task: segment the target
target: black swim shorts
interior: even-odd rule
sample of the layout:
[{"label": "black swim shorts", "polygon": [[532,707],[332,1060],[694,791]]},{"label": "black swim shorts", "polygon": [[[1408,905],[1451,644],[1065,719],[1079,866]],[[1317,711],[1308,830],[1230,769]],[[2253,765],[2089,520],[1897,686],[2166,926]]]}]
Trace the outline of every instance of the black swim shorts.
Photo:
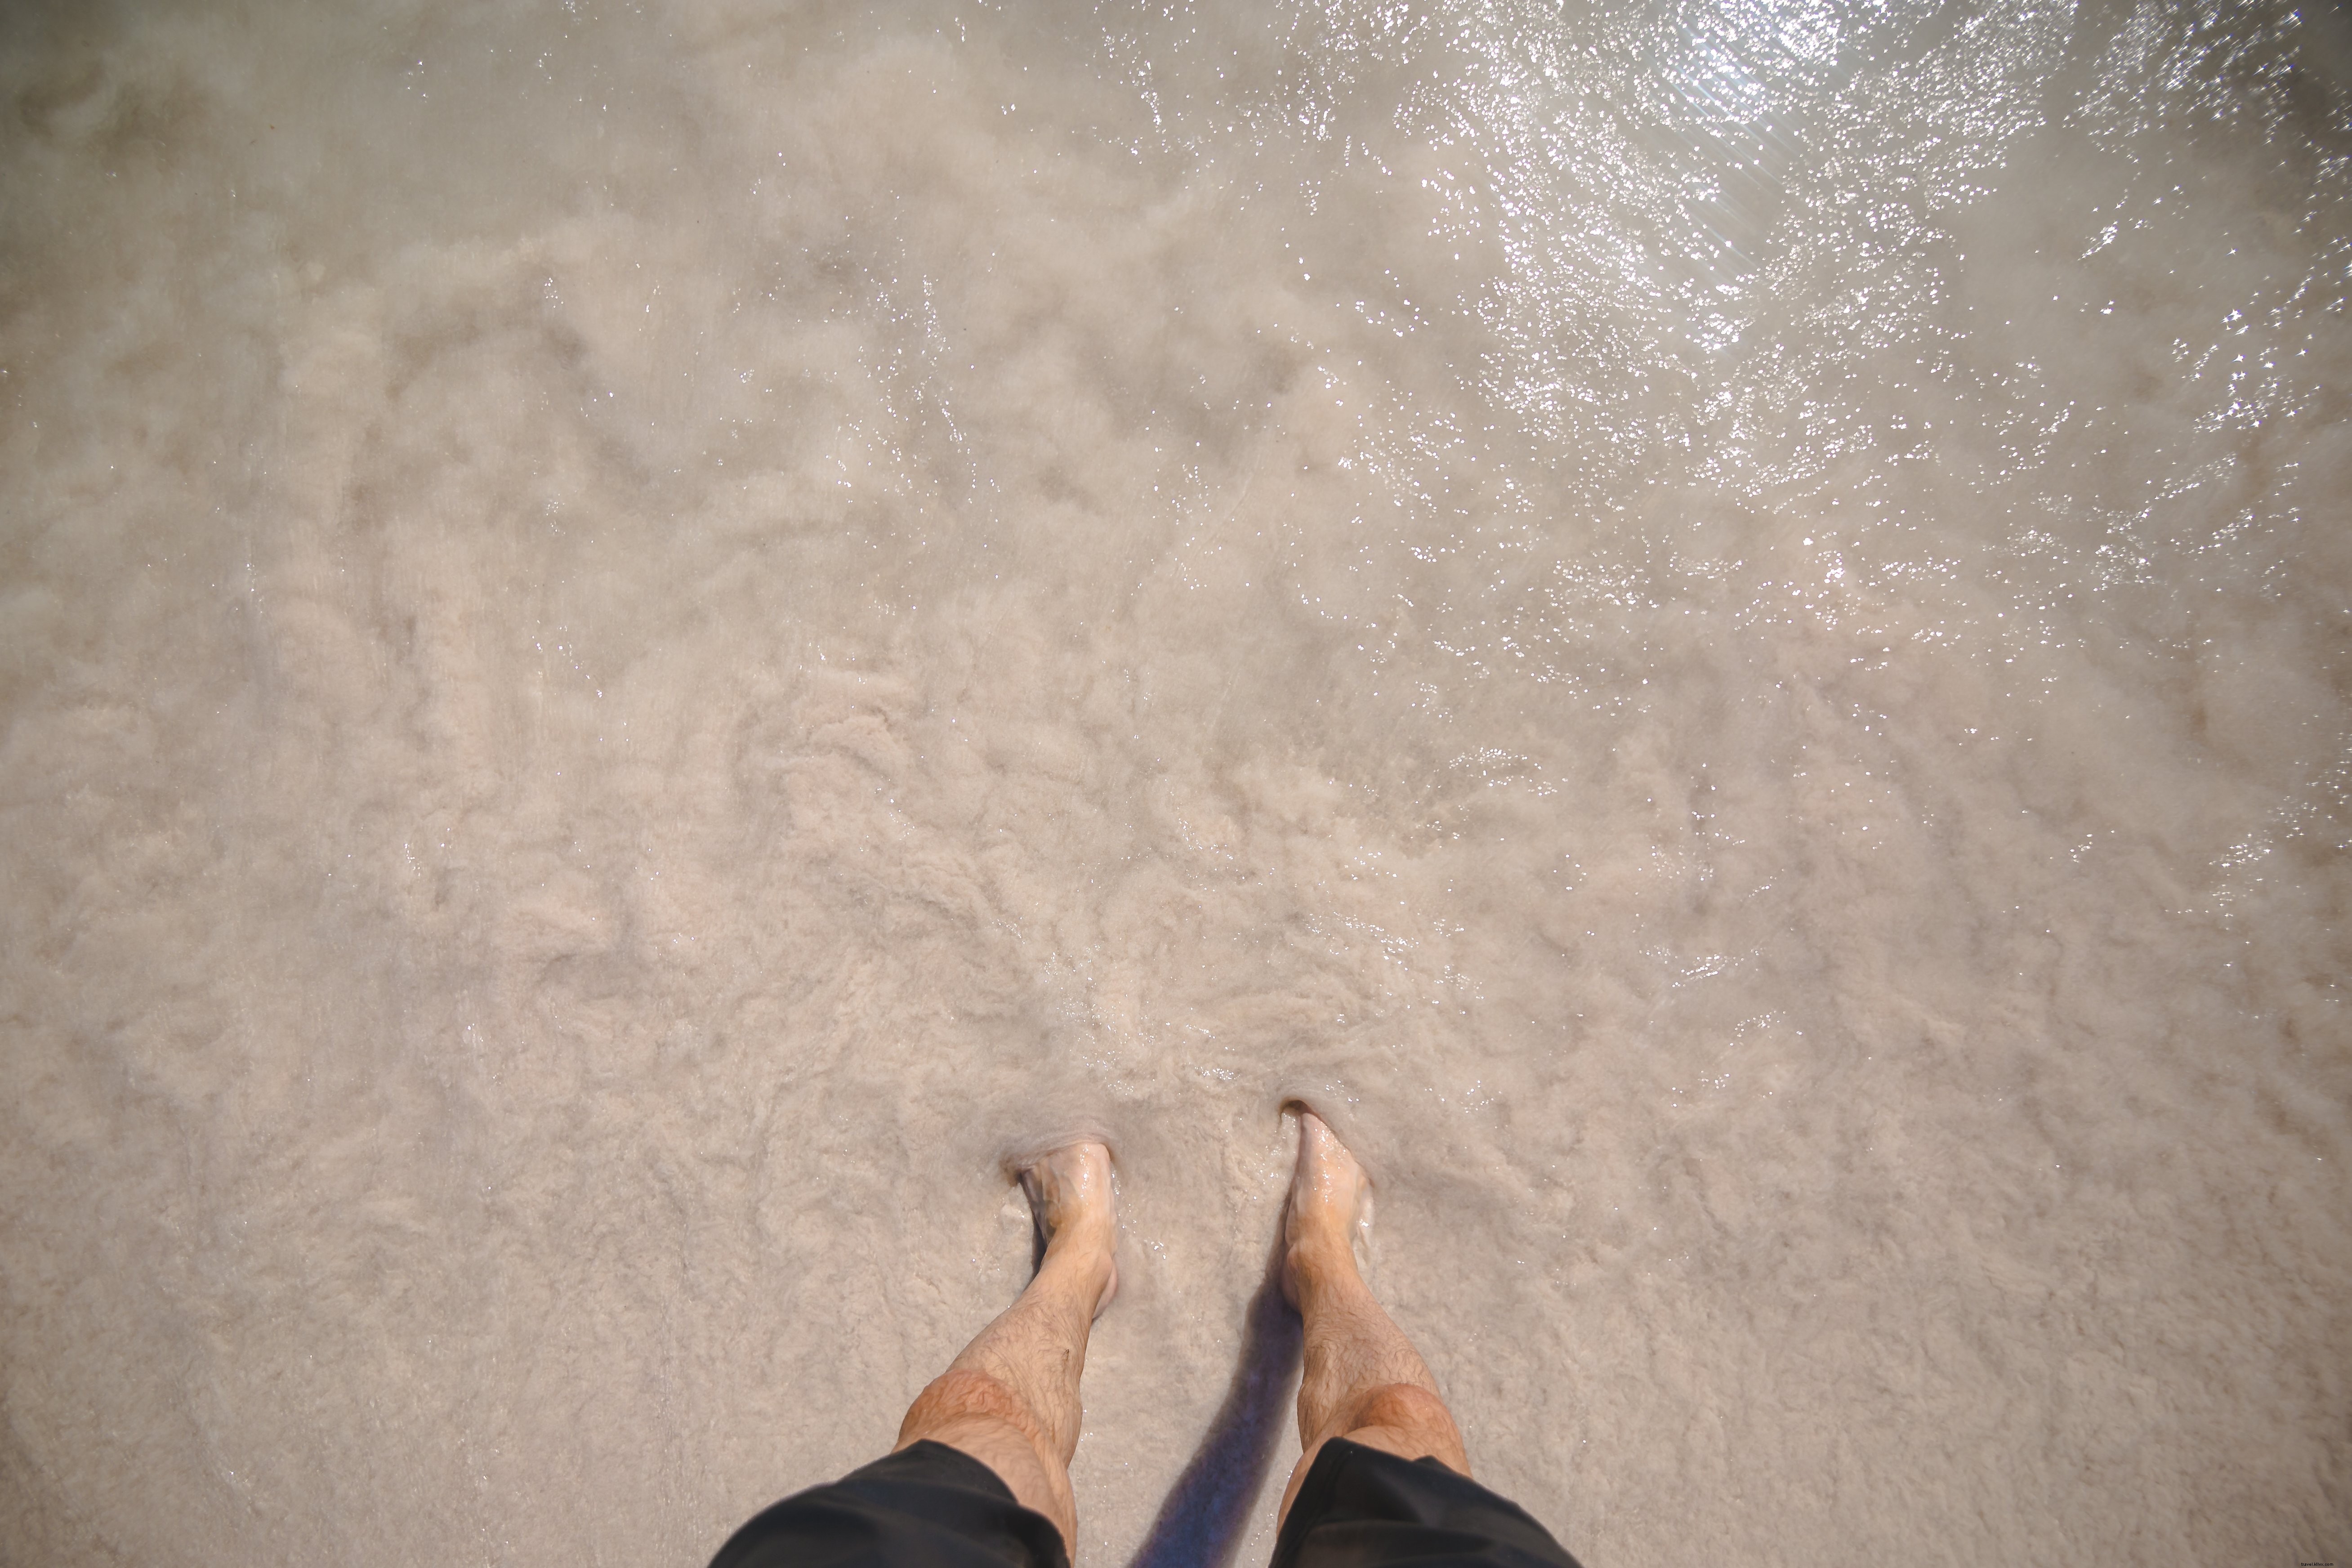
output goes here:
[{"label": "black swim shorts", "polygon": [[1511,1502],[1430,1457],[1411,1460],[1337,1437],[1326,1443],[1304,1479],[1276,1541],[1270,1568],[1431,1568],[1475,1565],[1479,1568],[1579,1568],[1574,1560],[1540,1524]]},{"label": "black swim shorts", "polygon": [[[1069,1568],[1059,1532],[1047,1519],[1022,1506],[989,1467],[952,1447],[923,1440],[827,1486],[814,1488],[773,1505],[740,1530],[712,1562],[714,1568]],[[1430,1458],[1411,1462],[1340,1438],[1320,1450],[1276,1542],[1272,1568],[1433,1568],[1455,1564],[1483,1568],[1578,1568],[1541,1525],[1511,1503]]]},{"label": "black swim shorts", "polygon": [[1069,1568],[1060,1532],[1053,1521],[1018,1503],[1005,1482],[985,1463],[946,1445],[923,1439],[829,1484],[804,1490],[770,1507],[739,1530],[713,1559],[711,1568]]}]

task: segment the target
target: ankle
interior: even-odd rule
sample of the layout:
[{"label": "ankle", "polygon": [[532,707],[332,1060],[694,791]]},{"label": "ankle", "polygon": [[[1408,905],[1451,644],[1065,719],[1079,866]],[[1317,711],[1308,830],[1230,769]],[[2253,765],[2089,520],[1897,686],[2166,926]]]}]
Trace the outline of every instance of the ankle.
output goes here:
[{"label": "ankle", "polygon": [[1343,1237],[1310,1234],[1288,1241],[1285,1260],[1285,1277],[1293,1302],[1303,1310],[1332,1296],[1367,1292],[1349,1242]]},{"label": "ankle", "polygon": [[1063,1289],[1083,1299],[1091,1310],[1103,1305],[1116,1276],[1115,1231],[1106,1223],[1097,1236],[1090,1227],[1076,1226],[1066,1227],[1050,1240],[1037,1274],[1040,1280],[1051,1277]]},{"label": "ankle", "polygon": [[1108,1263],[1116,1247],[1117,1225],[1108,1215],[1087,1215],[1064,1221],[1047,1238],[1044,1261],[1050,1262],[1058,1258],[1075,1261],[1097,1258]]}]

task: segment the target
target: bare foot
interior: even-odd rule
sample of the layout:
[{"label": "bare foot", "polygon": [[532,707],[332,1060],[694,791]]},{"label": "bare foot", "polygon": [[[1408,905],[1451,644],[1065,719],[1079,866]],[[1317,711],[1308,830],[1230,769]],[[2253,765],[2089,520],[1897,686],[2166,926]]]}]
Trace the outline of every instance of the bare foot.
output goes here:
[{"label": "bare foot", "polygon": [[1286,1257],[1283,1283],[1286,1297],[1297,1307],[1307,1290],[1332,1279],[1359,1278],[1352,1246],[1370,1184],[1360,1164],[1322,1120],[1303,1105],[1296,1106],[1299,1128],[1298,1157],[1285,1220]]},{"label": "bare foot", "polygon": [[1082,1142],[1052,1151],[1019,1171],[1018,1180],[1030,1203],[1034,1222],[1045,1239],[1045,1260],[1038,1270],[1073,1268],[1100,1275],[1099,1291],[1092,1310],[1097,1318],[1117,1293],[1118,1278],[1115,1261],[1116,1230],[1110,1152],[1100,1142]]}]

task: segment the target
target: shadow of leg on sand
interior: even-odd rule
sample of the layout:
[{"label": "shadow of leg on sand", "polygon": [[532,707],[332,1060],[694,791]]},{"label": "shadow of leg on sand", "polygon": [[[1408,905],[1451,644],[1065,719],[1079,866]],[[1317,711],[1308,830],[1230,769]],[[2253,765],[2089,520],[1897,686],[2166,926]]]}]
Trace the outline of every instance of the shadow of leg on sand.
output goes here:
[{"label": "shadow of leg on sand", "polygon": [[1258,1497],[1284,1422],[1291,1413],[1290,1395],[1302,1354],[1302,1321],[1282,1295],[1283,1236],[1277,1231],[1263,1282],[1248,1305],[1240,1362],[1225,1398],[1199,1447],[1171,1492],[1129,1568],[1228,1568]]}]

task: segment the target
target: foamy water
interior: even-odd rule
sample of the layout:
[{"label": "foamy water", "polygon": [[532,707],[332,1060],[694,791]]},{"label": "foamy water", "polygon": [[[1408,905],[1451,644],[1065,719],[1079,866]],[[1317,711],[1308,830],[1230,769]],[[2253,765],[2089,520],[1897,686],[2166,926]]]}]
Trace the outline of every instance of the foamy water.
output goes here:
[{"label": "foamy water", "polygon": [[[1119,1153],[1124,1292],[1096,1334],[1076,1477],[1085,1563],[1129,1563],[1221,1411],[1249,1406],[1243,1328],[1280,1214],[1286,1096],[1324,1106],[1378,1179],[1374,1283],[1448,1389],[1476,1468],[1590,1563],[2314,1562],[2352,1552],[2352,1042],[2343,987],[2352,782],[2352,29],[2319,7],[1689,4],[1630,9],[524,5],[11,6],[0,26],[0,668],[7,1094],[0,1096],[0,1558],[29,1563],[698,1563],[758,1506],[882,1453],[908,1399],[1026,1278],[1028,1220],[997,1169],[1008,1148],[1091,1128]],[[1233,1542],[1262,1563],[1292,1436]]]}]

